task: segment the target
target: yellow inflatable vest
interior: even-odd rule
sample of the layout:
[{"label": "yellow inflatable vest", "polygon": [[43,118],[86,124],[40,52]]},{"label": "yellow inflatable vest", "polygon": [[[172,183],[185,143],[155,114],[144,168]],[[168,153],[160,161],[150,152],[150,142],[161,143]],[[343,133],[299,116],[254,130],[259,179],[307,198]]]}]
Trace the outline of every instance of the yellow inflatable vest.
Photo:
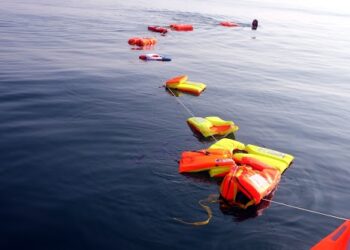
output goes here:
[{"label": "yellow inflatable vest", "polygon": [[208,148],[211,149],[224,149],[228,150],[232,153],[235,150],[245,150],[245,145],[242,143],[235,140],[230,139],[226,138],[223,138],[215,143]]},{"label": "yellow inflatable vest", "polygon": [[[215,150],[220,149],[227,150],[232,153],[235,150],[243,150],[245,149],[245,145],[242,143],[231,139],[223,138],[212,145],[208,148],[209,152],[211,150]],[[223,177],[230,171],[231,167],[227,166],[221,166],[209,170],[209,175],[212,177]]]},{"label": "yellow inflatable vest", "polygon": [[204,83],[202,83],[187,81],[188,80],[188,76],[186,75],[181,75],[183,76],[178,76],[174,78],[170,79],[166,81],[166,87],[170,89],[180,90],[180,91],[188,93],[195,95],[199,95],[205,90],[206,86]]},{"label": "yellow inflatable vest", "polygon": [[239,128],[237,125],[235,125],[233,121],[226,121],[220,118],[215,116],[210,116],[212,117],[204,117],[206,118],[198,117],[192,117],[187,120],[188,125],[192,128],[191,129],[205,137],[207,137],[217,135],[225,136],[225,135],[236,132]]}]

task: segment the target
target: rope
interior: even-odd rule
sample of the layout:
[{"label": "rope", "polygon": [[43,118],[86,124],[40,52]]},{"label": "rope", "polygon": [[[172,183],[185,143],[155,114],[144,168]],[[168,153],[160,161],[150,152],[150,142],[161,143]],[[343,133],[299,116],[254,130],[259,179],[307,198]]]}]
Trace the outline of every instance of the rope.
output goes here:
[{"label": "rope", "polygon": [[320,212],[308,209],[296,206],[287,204],[285,203],[279,202],[264,198],[262,200],[270,202],[276,204],[299,210],[315,214],[321,215],[327,217],[336,219],[346,221],[346,220],[350,220],[349,218],[342,217],[336,216],[333,215]]},{"label": "rope", "polygon": [[[188,108],[187,107],[179,98],[175,98],[176,99],[178,103],[182,105],[187,112],[192,116],[195,116],[192,111]],[[172,94],[174,97],[176,97],[176,96],[173,91],[169,88],[167,88]]]},{"label": "rope", "polygon": [[205,210],[208,216],[208,218],[207,219],[202,221],[192,222],[185,221],[182,219],[174,217],[176,218],[172,218],[177,221],[187,225],[200,226],[207,225],[210,221],[212,218],[212,212],[211,208],[207,205],[203,204],[204,202],[208,204],[209,203],[214,203],[218,202],[219,195],[215,194],[211,194],[205,199],[198,202],[201,207]]},{"label": "rope", "polygon": [[[183,108],[191,115],[189,116],[195,117],[194,113],[179,99],[181,98],[176,98],[176,96],[172,90],[170,88],[166,87],[172,94],[175,98],[175,99],[179,104],[183,106]],[[216,143],[217,141],[217,140],[212,134],[211,136]]]}]

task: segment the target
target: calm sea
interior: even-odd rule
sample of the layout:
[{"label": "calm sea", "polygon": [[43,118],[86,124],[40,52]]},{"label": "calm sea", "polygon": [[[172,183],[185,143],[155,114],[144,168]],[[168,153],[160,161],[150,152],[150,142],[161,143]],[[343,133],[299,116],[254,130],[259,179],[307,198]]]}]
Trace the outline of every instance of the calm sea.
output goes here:
[{"label": "calm sea", "polygon": [[[131,1],[111,0],[95,1],[1,0],[0,11],[0,249],[206,249],[307,249],[340,225],[341,221],[272,204],[263,211],[248,213],[226,208],[220,203],[210,204],[214,217],[207,226],[195,227],[179,223],[174,217],[190,221],[205,220],[207,215],[197,202],[219,192],[218,182],[203,175],[178,175],[177,162],[182,151],[206,148],[214,142],[197,140],[185,123],[190,114],[162,86],[166,79],[186,73],[191,80],[205,82],[209,88],[199,97],[184,95],[177,98],[197,116],[215,116],[234,121],[241,127],[235,138],[243,143],[260,145],[295,155],[295,162],[285,173],[272,200],[343,217],[349,217],[350,193],[349,168],[350,136],[350,9],[346,1],[317,1],[207,0]],[[138,56],[145,51],[132,50],[126,41],[132,36],[156,36],[159,43],[151,52],[170,56],[174,60],[168,63],[139,61]],[[148,32],[147,25],[168,25],[173,22],[194,24],[195,32],[171,32],[165,36]],[[217,24],[224,20],[239,22],[243,26],[235,29],[222,27]],[[255,17],[261,26],[253,32],[248,26]]]}]

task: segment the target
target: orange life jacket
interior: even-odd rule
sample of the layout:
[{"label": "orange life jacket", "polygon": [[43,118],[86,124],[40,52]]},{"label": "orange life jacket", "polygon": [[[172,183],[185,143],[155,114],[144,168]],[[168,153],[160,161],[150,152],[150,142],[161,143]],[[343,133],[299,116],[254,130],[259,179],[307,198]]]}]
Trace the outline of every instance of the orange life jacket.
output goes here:
[{"label": "orange life jacket", "polygon": [[[253,166],[244,165],[233,168],[230,171],[225,177],[221,185],[220,190],[221,196],[226,200],[244,209],[252,205],[256,205],[260,203],[262,199],[273,191],[276,187],[280,180],[281,175],[279,171],[272,168],[272,167],[262,165],[264,164],[259,165],[259,162],[254,162]],[[242,193],[243,195],[243,200],[242,197]]]},{"label": "orange life jacket", "polygon": [[221,149],[206,149],[208,150],[190,151],[186,151],[182,153],[181,158],[179,162],[179,173],[192,172],[197,172],[210,170],[211,168],[227,166],[235,166],[235,162],[232,158],[232,155],[230,151]]},{"label": "orange life jacket", "polygon": [[170,28],[177,31],[191,31],[193,30],[193,26],[189,24],[172,24],[171,23]]},{"label": "orange life jacket", "polygon": [[156,44],[157,42],[158,41],[154,38],[147,38],[133,37],[128,40],[129,45],[136,45],[141,47],[144,46],[151,46]]},{"label": "orange life jacket", "polygon": [[236,23],[227,21],[222,21],[224,22],[220,22],[220,25],[228,27],[236,27],[240,26]]}]

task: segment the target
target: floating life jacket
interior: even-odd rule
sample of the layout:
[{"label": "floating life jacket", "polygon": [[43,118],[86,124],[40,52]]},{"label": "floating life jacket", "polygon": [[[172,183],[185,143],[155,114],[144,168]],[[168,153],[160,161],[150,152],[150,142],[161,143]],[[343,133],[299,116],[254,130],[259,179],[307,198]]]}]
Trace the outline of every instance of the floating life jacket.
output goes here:
[{"label": "floating life jacket", "polygon": [[290,166],[294,158],[292,155],[287,154],[277,151],[253,145],[247,145],[244,150],[248,153],[235,153],[233,157],[236,162],[237,163],[241,163],[243,158],[248,158],[257,160],[262,162],[278,170],[282,173]]},{"label": "floating life jacket", "polygon": [[236,132],[239,128],[237,125],[235,125],[233,121],[225,121],[218,117],[204,117],[206,118],[198,117],[192,117],[187,120],[188,125],[192,128],[191,129],[205,137],[207,137],[217,135],[226,135],[230,133]]},{"label": "floating life jacket", "polygon": [[220,22],[220,25],[227,27],[236,27],[240,26],[236,23],[227,21],[222,21],[224,22]]},{"label": "floating life jacket", "polygon": [[170,79],[166,81],[166,87],[170,89],[180,90],[180,91],[188,93],[195,95],[199,95],[205,90],[206,86],[204,83],[202,83],[187,81],[188,77],[189,76],[183,75],[182,76],[178,76],[174,78]]},{"label": "floating life jacket", "polygon": [[241,151],[245,149],[245,145],[242,143],[238,141],[226,138],[223,138],[215,143],[208,148],[211,149],[225,149],[231,152],[231,153],[234,151],[239,150]]},{"label": "floating life jacket", "polygon": [[[278,184],[280,180],[281,175],[279,171],[270,167],[265,167],[267,166],[263,164],[257,167],[257,165],[253,166],[244,165],[233,168],[230,171],[225,177],[220,187],[220,193],[223,198],[230,203],[244,209],[252,205],[258,205],[264,197],[268,195],[275,189]],[[258,162],[254,163],[258,165]]]},{"label": "floating life jacket", "polygon": [[183,152],[180,159],[179,164],[179,173],[187,173],[196,172],[207,171],[214,168],[222,168],[220,167],[229,168],[235,166],[235,162],[232,158],[232,154],[229,151],[220,149],[211,149],[213,150],[207,149],[209,150],[187,151]]},{"label": "floating life jacket", "polygon": [[[232,157],[232,152],[237,149],[242,150],[245,148],[244,144],[234,140],[223,138],[215,143],[205,150],[184,152],[179,163],[179,172],[190,172],[209,171],[209,175],[212,177],[223,177],[229,172],[231,168],[236,166],[234,160],[231,161]],[[214,161],[219,157],[221,159],[225,159],[225,164],[218,164]]]},{"label": "floating life jacket", "polygon": [[129,45],[134,45],[142,47],[143,46],[151,46],[156,44],[157,42],[158,41],[154,38],[147,38],[133,37],[128,40]]},{"label": "floating life jacket", "polygon": [[[245,149],[245,145],[242,143],[231,139],[225,138],[223,138],[210,146],[208,149],[208,150],[212,150],[216,149],[216,150],[220,149],[222,150],[226,150],[232,153],[233,152],[237,150],[243,150]],[[221,167],[223,168],[218,168],[210,169],[209,172],[210,176],[213,177],[223,177],[232,169],[230,168],[225,167],[227,168]]]},{"label": "floating life jacket", "polygon": [[159,26],[148,26],[148,30],[155,32],[162,33],[163,33],[163,34],[168,32],[167,28]]},{"label": "floating life jacket", "polygon": [[193,26],[189,24],[172,24],[171,23],[170,28],[177,31],[191,31],[193,30]]},{"label": "floating life jacket", "polygon": [[161,56],[157,54],[144,54],[146,55],[141,55],[140,54],[139,59],[147,61],[171,61],[171,58]]},{"label": "floating life jacket", "polygon": [[350,221],[348,220],[347,220],[335,230],[330,234],[324,238],[319,242],[310,249],[312,250],[349,250],[350,248]]}]

